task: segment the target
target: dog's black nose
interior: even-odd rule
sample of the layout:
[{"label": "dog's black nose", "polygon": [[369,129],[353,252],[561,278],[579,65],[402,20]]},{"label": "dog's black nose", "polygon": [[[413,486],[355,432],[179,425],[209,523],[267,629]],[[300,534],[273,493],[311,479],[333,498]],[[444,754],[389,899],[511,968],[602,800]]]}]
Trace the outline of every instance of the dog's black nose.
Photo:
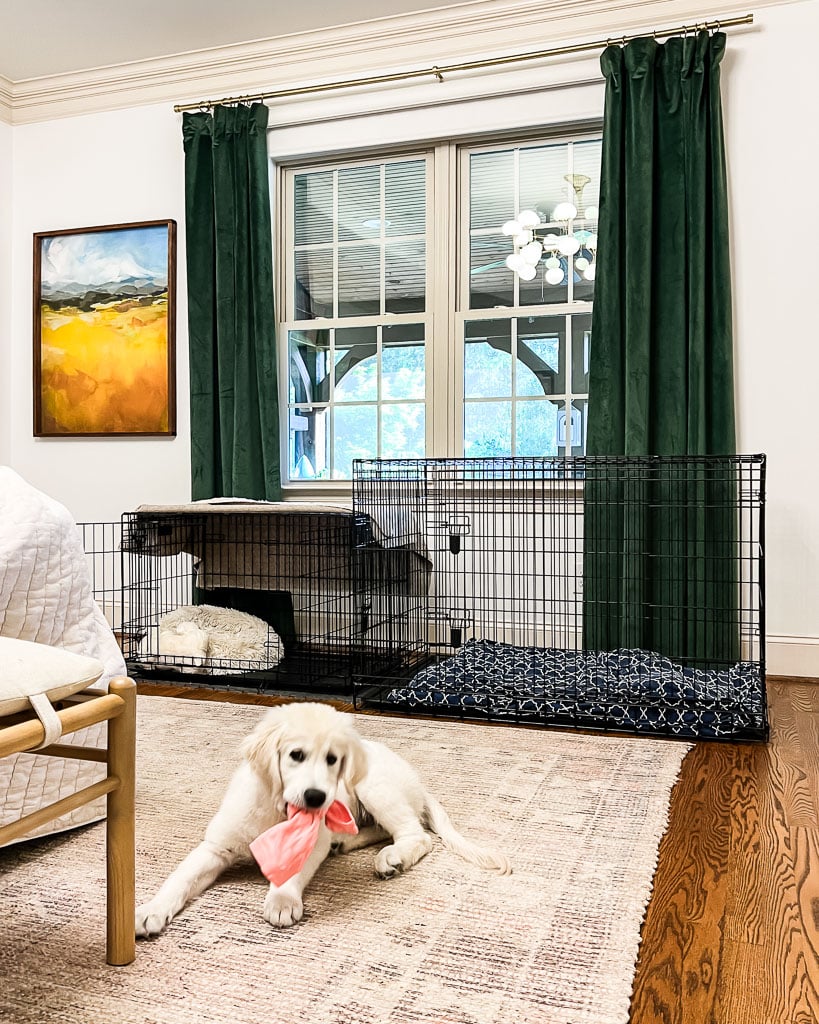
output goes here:
[{"label": "dog's black nose", "polygon": [[324,803],[326,796],[325,792],[313,788],[305,790],[304,797],[306,805],[310,808],[318,808]]}]

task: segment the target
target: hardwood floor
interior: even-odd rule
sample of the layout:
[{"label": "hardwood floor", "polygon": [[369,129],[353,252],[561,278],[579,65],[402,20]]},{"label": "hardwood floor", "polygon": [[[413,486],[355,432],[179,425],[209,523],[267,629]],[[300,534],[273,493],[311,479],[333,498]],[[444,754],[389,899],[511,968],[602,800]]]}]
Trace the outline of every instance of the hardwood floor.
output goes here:
[{"label": "hardwood floor", "polygon": [[[769,680],[771,739],[768,745],[698,743],[686,758],[671,800],[669,828],[661,843],[653,896],[646,916],[632,999],[631,1024],[819,1024],[819,682]],[[280,699],[141,683],[140,692],[262,704],[280,703]]]}]

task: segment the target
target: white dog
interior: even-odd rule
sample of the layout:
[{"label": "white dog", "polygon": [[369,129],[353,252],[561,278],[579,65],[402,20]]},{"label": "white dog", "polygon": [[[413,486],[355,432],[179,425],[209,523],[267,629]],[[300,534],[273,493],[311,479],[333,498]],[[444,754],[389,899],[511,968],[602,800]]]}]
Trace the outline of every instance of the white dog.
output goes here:
[{"label": "white dog", "polygon": [[255,663],[250,667],[269,668],[275,666],[284,655],[280,638],[264,620],[243,611],[205,604],[181,606],[159,619],[158,654],[163,655],[178,655],[194,659],[194,666],[209,666],[215,661],[215,667],[240,669],[248,667],[245,663]]},{"label": "white dog", "polygon": [[271,709],[242,745],[243,761],[230,782],[219,809],[209,823],[203,840],[167,879],[153,899],[136,910],[136,935],[142,937],[159,934],[190,900],[203,892],[232,864],[250,857],[249,844],[266,830],[287,818],[286,806],[321,811],[338,799],[350,808],[360,828],[359,834],[340,838],[330,832],[322,821],[315,847],[300,872],[280,886],[271,885],[263,906],[263,916],[272,926],[288,927],[303,918],[302,892],[331,849],[344,852],[391,838],[375,857],[375,874],[386,879],[411,867],[432,849],[433,840],[428,829],[437,834],[448,848],[473,864],[505,874],[512,870],[504,855],[470,842],[458,833],[440,803],[427,791],[410,765],[383,744],[362,739],[355,731],[351,717],[318,703],[295,703]]}]

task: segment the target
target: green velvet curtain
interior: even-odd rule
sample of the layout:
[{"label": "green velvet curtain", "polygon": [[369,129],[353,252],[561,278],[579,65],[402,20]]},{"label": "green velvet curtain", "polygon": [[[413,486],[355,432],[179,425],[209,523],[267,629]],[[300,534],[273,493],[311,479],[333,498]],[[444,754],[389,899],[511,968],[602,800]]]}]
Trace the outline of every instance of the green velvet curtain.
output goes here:
[{"label": "green velvet curtain", "polygon": [[271,214],[266,139],[268,107],[260,104],[214,107],[213,113],[197,112],[182,115],[185,161],[187,275],[190,366],[192,497],[236,496],[275,500],[281,496],[278,400],[272,262]]},{"label": "green velvet curtain", "polygon": [[[729,456],[735,453],[734,401],[727,189],[720,93],[720,64],[725,48],[725,34],[702,31],[690,37],[676,37],[661,45],[651,37],[607,47],[600,60],[606,83],[601,179],[598,263],[593,317],[587,454],[593,456]],[[734,481],[733,461],[611,460],[604,464],[590,460],[584,492],[584,645],[589,649],[642,647],[691,662],[735,661],[737,653]]]}]

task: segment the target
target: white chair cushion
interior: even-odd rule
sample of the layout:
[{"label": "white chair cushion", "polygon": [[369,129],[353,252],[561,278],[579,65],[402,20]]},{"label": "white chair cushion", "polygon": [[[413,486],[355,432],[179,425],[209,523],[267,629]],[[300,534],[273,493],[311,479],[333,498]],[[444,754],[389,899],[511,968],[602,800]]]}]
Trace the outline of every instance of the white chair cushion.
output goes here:
[{"label": "white chair cushion", "polygon": [[0,717],[28,710],[32,707],[31,698],[44,693],[51,701],[58,701],[85,688],[103,675],[104,667],[98,660],[47,645],[0,636]]}]

